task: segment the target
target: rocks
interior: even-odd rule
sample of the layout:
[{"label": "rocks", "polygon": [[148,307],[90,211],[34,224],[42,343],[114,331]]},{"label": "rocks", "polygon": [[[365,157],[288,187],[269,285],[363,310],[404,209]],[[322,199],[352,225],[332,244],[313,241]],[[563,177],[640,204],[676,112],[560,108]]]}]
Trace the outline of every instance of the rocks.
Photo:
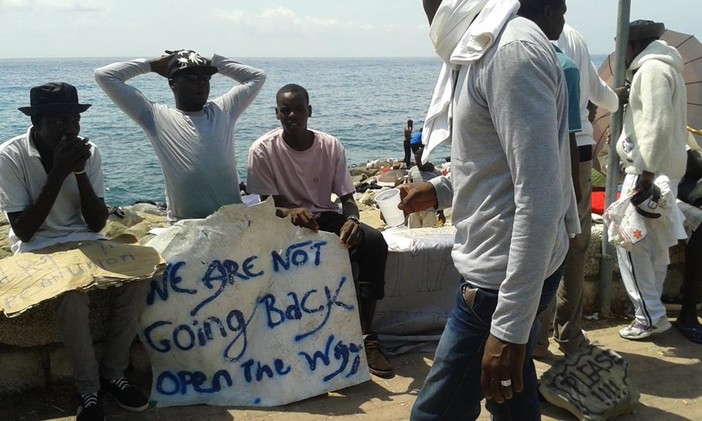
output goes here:
[{"label": "rocks", "polygon": [[0,213],[0,259],[12,255],[8,239],[9,223],[5,217],[5,213]]},{"label": "rocks", "polygon": [[399,169],[395,170],[392,170],[382,173],[378,178],[377,184],[381,186],[388,187],[395,187],[404,182],[406,177],[408,173],[406,170]]},{"label": "rocks", "polygon": [[0,352],[0,388],[0,395],[14,393],[18,393],[31,388],[35,388],[39,386],[44,386],[47,380],[45,370],[42,363],[44,359],[40,349],[13,349]]}]

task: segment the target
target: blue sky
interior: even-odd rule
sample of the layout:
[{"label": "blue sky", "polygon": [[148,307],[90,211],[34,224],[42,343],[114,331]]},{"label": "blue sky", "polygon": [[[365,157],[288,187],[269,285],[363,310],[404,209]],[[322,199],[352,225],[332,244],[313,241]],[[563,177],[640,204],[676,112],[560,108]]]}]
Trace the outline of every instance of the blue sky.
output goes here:
[{"label": "blue sky", "polygon": [[[198,0],[0,0],[0,58],[37,57],[151,57],[159,55],[164,49],[189,48],[207,55],[217,52],[232,57],[323,57],[430,56],[434,53],[427,36],[428,26],[419,0]],[[593,54],[606,54],[613,50],[619,0],[569,0],[566,20],[584,35]],[[632,0],[631,20],[645,18],[664,22],[668,28],[683,32],[694,33],[702,39],[700,0]]]}]

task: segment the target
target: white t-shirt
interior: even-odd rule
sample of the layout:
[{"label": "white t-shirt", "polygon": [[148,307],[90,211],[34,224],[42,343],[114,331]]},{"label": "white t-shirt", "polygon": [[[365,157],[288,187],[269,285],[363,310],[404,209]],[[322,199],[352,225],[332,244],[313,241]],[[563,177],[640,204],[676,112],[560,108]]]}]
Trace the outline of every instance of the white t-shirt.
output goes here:
[{"label": "white t-shirt", "polygon": [[[26,133],[9,140],[0,145],[0,209],[6,214],[25,211],[36,200],[47,181],[47,174],[41,162],[40,154],[30,139],[31,127]],[[60,243],[104,239],[102,235],[89,229],[82,216],[78,186],[75,176],[70,175],[66,179],[47,218],[29,242],[22,242],[10,228],[9,237],[12,252],[16,254],[47,247]],[[86,171],[97,197],[104,198],[105,194],[101,158],[96,145],[91,142],[91,155],[86,164]]]},{"label": "white t-shirt", "polygon": [[577,146],[594,145],[593,128],[589,121],[588,100],[599,106],[613,113],[618,107],[618,98],[614,92],[600,77],[592,62],[586,43],[581,34],[567,24],[565,24],[561,35],[557,42],[558,47],[569,57],[574,61],[580,73],[580,104],[581,132],[576,133]]},{"label": "white t-shirt", "polygon": [[270,196],[277,195],[281,197],[284,208],[294,208],[301,207],[310,210],[315,216],[325,212],[340,212],[338,205],[331,201],[331,193],[341,197],[355,191],[346,163],[344,148],[336,138],[328,134],[313,130],[315,137],[312,146],[304,151],[294,150],[285,143],[282,136],[283,129],[276,129],[263,136],[253,143],[249,151],[248,164],[247,189],[251,193]]}]

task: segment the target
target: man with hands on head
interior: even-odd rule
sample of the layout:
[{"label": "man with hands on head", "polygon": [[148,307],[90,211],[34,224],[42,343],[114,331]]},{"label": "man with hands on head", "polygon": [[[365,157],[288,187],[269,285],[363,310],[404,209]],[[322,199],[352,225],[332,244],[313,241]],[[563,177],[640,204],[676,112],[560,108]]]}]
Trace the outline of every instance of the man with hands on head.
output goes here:
[{"label": "man with hands on head", "polygon": [[[79,135],[81,115],[91,104],[79,104],[76,87],[66,83],[48,83],[30,89],[30,107],[21,107],[20,111],[31,117],[32,125],[27,132],[0,145],[0,207],[6,214],[11,226],[9,237],[12,251],[16,254],[44,248],[61,243],[105,239],[99,232],[106,225],[108,210],[104,202],[105,191],[100,155],[95,145]],[[56,316],[66,355],[72,368],[76,387],[81,399],[77,417],[78,421],[103,420],[104,416],[99,392],[110,394],[124,409],[137,412],[148,408],[148,399],[123,377],[129,361],[129,351],[137,332],[139,315],[145,301],[147,283],[131,283],[110,290],[112,310],[102,358],[98,363],[95,355],[89,321],[90,298],[87,294],[77,291],[67,291],[56,300]]]},{"label": "man with hands on head", "polygon": [[[215,54],[211,61],[190,50],[167,51],[166,55],[148,60],[140,59],[110,64],[95,71],[96,82],[115,104],[142,128],[153,146],[164,173],[168,218],[171,222],[186,218],[205,218],[224,205],[241,202],[235,150],[235,123],[244,110],[251,104],[266,80],[264,72]],[[125,82],[129,79],[153,72],[166,78],[175,99],[175,108],[150,101],[143,93]],[[239,82],[226,93],[209,101],[210,81],[215,72]]]},{"label": "man with hands on head", "polygon": [[[293,224],[316,231],[320,230],[336,233],[344,247],[348,248],[352,260],[358,263],[359,273],[355,280],[358,295],[360,319],[366,353],[370,372],[381,377],[392,377],[394,373],[390,363],[381,350],[377,336],[371,331],[377,301],[384,297],[384,278],[388,247],[380,231],[360,222],[358,208],[353,196],[355,190],[347,167],[344,148],[336,138],[326,133],[308,129],[307,122],[312,113],[308,91],[300,85],[290,84],[281,88],[276,95],[276,118],[280,121],[282,128],[271,131],[254,142],[249,151],[248,164],[248,188],[251,193],[261,195],[262,199],[273,196],[279,217],[290,217]],[[339,197],[342,209],[331,200],[332,193]]]},{"label": "man with hands on head", "polygon": [[[432,39],[455,85],[447,104],[452,105],[450,178],[440,176],[428,182],[401,185],[402,207],[406,214],[433,207],[440,210],[453,205],[453,221],[457,231],[451,258],[463,278],[457,290],[455,306],[442,334],[430,371],[412,409],[411,420],[433,420],[478,419],[483,396],[494,420],[540,420],[535,368],[531,356],[534,318],[555,295],[568,247],[567,221],[572,232],[578,229],[575,196],[571,178],[565,80],[549,38],[557,38],[564,24],[565,0],[424,0],[424,7],[430,22]],[[424,139],[431,143],[434,135],[430,124],[425,124]]]}]

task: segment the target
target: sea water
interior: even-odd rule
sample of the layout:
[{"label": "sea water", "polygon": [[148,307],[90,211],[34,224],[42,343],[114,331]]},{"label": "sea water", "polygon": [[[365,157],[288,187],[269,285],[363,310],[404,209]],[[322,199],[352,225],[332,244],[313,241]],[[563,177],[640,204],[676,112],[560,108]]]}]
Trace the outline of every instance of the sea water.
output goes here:
[{"label": "sea water", "polygon": [[[268,79],[262,91],[236,123],[236,150],[240,179],[245,180],[248,148],[258,137],[279,126],[275,116],[275,92],[287,83],[297,83],[308,89],[313,112],[308,127],[327,132],[339,138],[345,147],[348,165],[364,165],[368,160],[380,158],[403,159],[403,131],[407,118],[415,121],[415,130],[420,128],[428,107],[441,63],[437,57],[422,58],[269,58],[235,59],[267,72]],[[0,59],[0,142],[25,132],[30,124],[29,118],[16,109],[28,105],[30,88],[51,81],[65,81],[78,87],[80,103],[89,103],[93,106],[81,116],[81,135],[90,138],[101,151],[107,189],[106,200],[110,206],[129,205],[137,201],[152,201],[161,202],[165,200],[163,176],[152,147],[140,128],[113,104],[94,82],[93,69],[127,58],[54,58],[50,59]],[[129,83],[141,90],[151,101],[174,105],[174,98],[165,78],[153,73],[131,79]],[[211,99],[224,93],[236,82],[216,74],[211,81]],[[442,162],[450,153],[448,146],[442,146],[434,153],[433,161]]]}]

